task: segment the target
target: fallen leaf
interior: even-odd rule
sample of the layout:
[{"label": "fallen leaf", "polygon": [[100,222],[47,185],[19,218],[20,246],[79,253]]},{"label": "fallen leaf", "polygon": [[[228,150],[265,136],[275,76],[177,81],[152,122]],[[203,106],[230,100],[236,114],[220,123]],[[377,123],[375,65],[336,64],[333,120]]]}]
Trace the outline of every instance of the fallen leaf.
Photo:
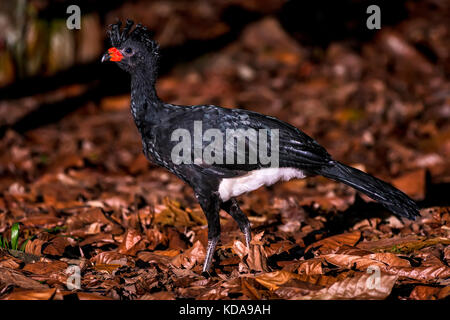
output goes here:
[{"label": "fallen leaf", "polygon": [[[308,300],[314,299],[325,300],[356,299],[360,300],[362,299],[373,300],[384,299],[390,294],[398,276],[388,275],[381,273],[379,280],[374,280],[373,275],[365,273],[355,273],[352,277],[348,277],[340,281],[334,283],[330,286],[319,290],[311,290],[308,292],[301,291],[295,294],[290,294],[289,299]],[[279,288],[275,293],[286,298],[286,291],[289,291],[289,288]]]},{"label": "fallen leaf", "polygon": [[439,279],[446,279],[450,277],[450,267],[437,265],[439,266],[412,267],[390,267],[386,268],[386,272],[397,275],[403,277],[417,280],[422,281],[429,281],[433,282]]},{"label": "fallen leaf", "polygon": [[385,252],[400,253],[407,254],[420,249],[431,246],[441,243],[446,245],[450,244],[450,238],[438,237],[428,239],[424,237],[420,237],[415,235],[405,237],[401,237],[389,238],[376,241],[364,242],[359,243],[356,247],[364,249],[381,252]]},{"label": "fallen leaf", "polygon": [[126,265],[128,261],[127,256],[118,252],[114,251],[104,251],[89,260],[95,265],[99,264],[100,265],[116,264],[121,265]]},{"label": "fallen leaf", "polygon": [[139,247],[138,244],[141,241],[142,237],[139,232],[135,229],[128,229],[123,238],[122,242],[118,248],[117,251],[120,253],[124,254],[128,254],[133,255],[136,251],[145,249],[145,245],[143,242]]},{"label": "fallen leaf", "polygon": [[279,287],[287,282],[292,279],[300,279],[300,276],[297,274],[281,270],[272,272],[266,273],[264,273],[255,277],[256,281],[270,290],[277,290]]},{"label": "fallen leaf", "polygon": [[5,300],[51,300],[55,294],[56,292],[56,288],[50,288],[52,289],[30,290],[20,290],[14,291],[3,298]]},{"label": "fallen leaf", "polygon": [[93,293],[83,292],[77,292],[76,294],[80,301],[81,300],[113,300],[113,299],[108,297]]},{"label": "fallen leaf", "polygon": [[42,254],[42,247],[46,242],[42,240],[38,239],[33,239],[35,240],[30,240],[26,243],[24,251],[27,253],[32,254],[36,256],[41,256]]},{"label": "fallen leaf", "polygon": [[66,237],[63,237],[59,236],[54,238],[53,238],[44,249],[43,252],[45,254],[57,256],[62,256],[64,252],[66,247],[70,245],[70,244]]},{"label": "fallen leaf", "polygon": [[267,258],[264,247],[263,247],[259,239],[255,236],[249,249],[245,244],[238,240],[233,241],[232,251],[239,256],[243,265],[250,270],[264,272],[268,272],[269,270],[267,263]]},{"label": "fallen leaf", "polygon": [[436,287],[425,286],[419,285],[414,288],[411,293],[409,297],[410,299],[417,300],[436,300],[438,295],[438,294],[441,290],[440,288]]},{"label": "fallen leaf", "polygon": [[48,262],[39,261],[34,263],[30,263],[26,265],[23,269],[25,271],[31,272],[31,273],[39,275],[49,275],[64,271],[68,268],[68,264],[64,262],[55,260]]},{"label": "fallen leaf", "polygon": [[196,264],[199,265],[203,263],[206,255],[206,251],[204,247],[200,241],[196,241],[193,246],[182,253],[172,258],[171,262],[173,266],[180,268],[182,267],[186,269],[192,269]]},{"label": "fallen leaf", "polygon": [[13,285],[21,288],[28,289],[34,289],[38,290],[43,289],[47,289],[48,286],[23,275],[23,274],[17,271],[8,269],[6,268],[0,267],[0,283],[3,287],[3,285]]},{"label": "fallen leaf", "polygon": [[340,234],[323,239],[311,244],[306,248],[305,252],[312,250],[316,251],[321,254],[333,253],[334,252],[344,245],[353,246],[358,242],[361,237],[361,232],[358,231],[356,232]]}]

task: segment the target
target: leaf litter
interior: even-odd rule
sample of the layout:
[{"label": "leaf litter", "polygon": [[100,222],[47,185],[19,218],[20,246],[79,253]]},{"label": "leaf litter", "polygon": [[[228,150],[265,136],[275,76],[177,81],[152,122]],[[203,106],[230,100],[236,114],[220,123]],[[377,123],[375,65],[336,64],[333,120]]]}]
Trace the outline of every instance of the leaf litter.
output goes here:
[{"label": "leaf litter", "polygon": [[[128,110],[128,98],[106,97],[101,102],[91,102],[57,122],[21,134],[8,129],[0,142],[0,235],[9,241],[14,223],[21,224],[16,251],[4,245],[0,250],[0,299],[120,299],[124,300],[193,298],[198,299],[442,299],[450,297],[450,206],[430,193],[430,186],[443,186],[450,181],[450,123],[448,119],[448,79],[441,70],[449,70],[448,52],[450,43],[419,17],[427,11],[411,3],[411,17],[399,25],[383,29],[375,39],[362,44],[359,51],[345,41],[336,41],[318,52],[300,44],[286,32],[275,18],[269,17],[248,25],[238,39],[218,51],[210,53],[187,65],[180,65],[159,80],[158,89],[162,98],[171,102],[187,104],[212,103],[230,107],[244,107],[275,116],[301,128],[324,145],[335,158],[390,181],[422,204],[421,216],[414,222],[393,217],[386,210],[346,186],[318,177],[302,181],[292,181],[261,189],[239,199],[241,207],[251,221],[253,237],[251,247],[247,248],[237,224],[223,211],[220,215],[222,235],[209,277],[201,275],[207,241],[206,220],[190,189],[169,173],[148,163],[141,153],[140,140]],[[411,31],[419,24],[424,30],[420,43],[436,54],[433,62],[417,50],[417,35]],[[79,272],[80,288],[70,288],[71,266]],[[439,27],[449,31],[443,11],[435,16]]]}]

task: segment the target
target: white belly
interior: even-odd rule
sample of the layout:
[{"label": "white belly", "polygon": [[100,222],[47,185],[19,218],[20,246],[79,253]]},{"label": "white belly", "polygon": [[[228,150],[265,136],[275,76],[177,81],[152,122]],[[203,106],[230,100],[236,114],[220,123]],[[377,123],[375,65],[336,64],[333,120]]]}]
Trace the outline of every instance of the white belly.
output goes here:
[{"label": "white belly", "polygon": [[232,198],[257,189],[264,185],[269,186],[281,180],[286,181],[296,178],[305,178],[306,176],[302,171],[294,168],[266,168],[248,172],[246,175],[234,178],[229,178],[223,179],[219,186],[218,190],[222,201],[226,201]]}]

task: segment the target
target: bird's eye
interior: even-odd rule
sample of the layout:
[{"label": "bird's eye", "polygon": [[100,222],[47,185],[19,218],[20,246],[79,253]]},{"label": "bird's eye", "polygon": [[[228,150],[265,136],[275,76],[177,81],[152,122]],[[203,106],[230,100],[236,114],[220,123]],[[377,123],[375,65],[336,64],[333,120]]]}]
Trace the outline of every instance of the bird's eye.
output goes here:
[{"label": "bird's eye", "polygon": [[130,54],[133,52],[132,48],[129,47],[125,49],[125,53]]}]

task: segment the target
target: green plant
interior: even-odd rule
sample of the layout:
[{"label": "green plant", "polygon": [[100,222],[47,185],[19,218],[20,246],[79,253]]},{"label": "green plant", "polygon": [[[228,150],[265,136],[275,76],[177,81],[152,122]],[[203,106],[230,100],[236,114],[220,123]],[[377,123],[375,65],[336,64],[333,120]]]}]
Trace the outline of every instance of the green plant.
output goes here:
[{"label": "green plant", "polygon": [[[10,242],[4,235],[0,235],[0,248],[6,249],[9,250],[18,250],[19,238],[20,228],[20,224],[16,222],[12,225],[11,229],[11,233]],[[24,251],[26,244],[29,240],[28,238],[27,240],[25,240],[20,249],[20,251]]]},{"label": "green plant", "polygon": [[17,250],[18,244],[20,227],[19,223],[14,223],[11,229],[11,249],[16,250]]}]

